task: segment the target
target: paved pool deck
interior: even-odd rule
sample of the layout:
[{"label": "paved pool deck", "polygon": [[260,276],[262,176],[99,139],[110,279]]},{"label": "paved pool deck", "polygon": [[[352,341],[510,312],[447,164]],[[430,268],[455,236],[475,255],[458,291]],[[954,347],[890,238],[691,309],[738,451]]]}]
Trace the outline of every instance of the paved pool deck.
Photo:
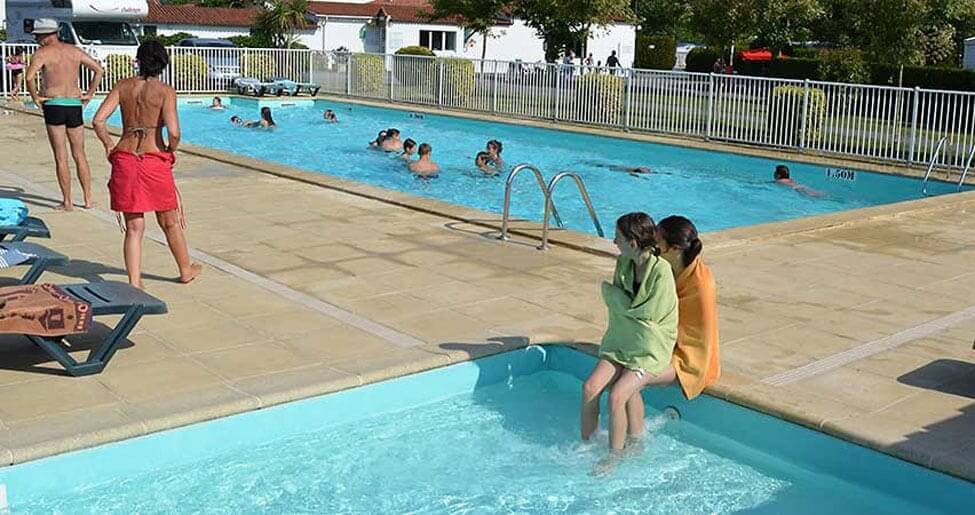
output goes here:
[{"label": "paved pool deck", "polygon": [[[158,232],[151,232],[145,251],[146,289],[168,302],[170,314],[146,318],[102,374],[73,379],[23,337],[0,334],[0,464],[10,464],[369,383],[536,343],[565,343],[592,352],[607,319],[597,285],[612,272],[611,243],[578,233],[556,232],[560,244],[543,253],[534,249],[539,226],[521,222],[513,242],[494,240],[498,216],[187,145],[176,168],[190,223],[188,238],[196,258],[205,264],[204,276],[191,285],[176,284],[174,266]],[[705,235],[705,258],[718,277],[723,376],[710,393],[970,480],[975,480],[975,202],[970,193]],[[51,210],[59,198],[42,124],[37,117],[13,113],[0,119],[0,194],[24,199],[52,228],[51,240],[36,240],[72,257],[71,264],[43,275],[42,282],[61,283],[124,279],[120,231],[107,207],[107,163],[92,133],[87,144],[99,209],[64,213]],[[103,328],[70,341],[82,358]]]}]

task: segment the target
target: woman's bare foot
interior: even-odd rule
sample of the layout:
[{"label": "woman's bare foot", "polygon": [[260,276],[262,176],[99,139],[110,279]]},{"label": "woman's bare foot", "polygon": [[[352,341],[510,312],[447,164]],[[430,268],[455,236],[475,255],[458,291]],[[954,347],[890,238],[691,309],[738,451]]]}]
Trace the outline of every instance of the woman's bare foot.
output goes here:
[{"label": "woman's bare foot", "polygon": [[73,206],[70,202],[68,203],[62,203],[57,205],[53,207],[54,210],[59,211],[71,211],[73,210]]},{"label": "woman's bare foot", "polygon": [[90,199],[86,199],[84,206],[83,205],[84,209],[91,209],[95,207],[97,207],[97,203],[94,200]]},{"label": "woman's bare foot", "polygon": [[140,290],[145,290],[144,285],[141,280],[135,283],[130,282],[131,285],[136,288]]},{"label": "woman's bare foot", "polygon": [[180,282],[186,284],[192,282],[196,278],[202,273],[202,265],[196,263],[192,263],[187,271],[181,273],[180,278],[179,277]]}]

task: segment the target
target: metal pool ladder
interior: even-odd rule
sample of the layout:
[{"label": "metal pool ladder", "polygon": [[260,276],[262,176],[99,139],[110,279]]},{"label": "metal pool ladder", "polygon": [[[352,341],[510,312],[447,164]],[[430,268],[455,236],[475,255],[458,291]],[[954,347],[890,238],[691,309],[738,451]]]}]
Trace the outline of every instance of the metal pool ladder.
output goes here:
[{"label": "metal pool ladder", "polygon": [[573,179],[588,210],[598,235],[604,238],[604,233],[587,191],[581,178],[578,174],[571,172],[560,172],[552,178],[546,190],[546,200],[543,223],[542,241],[538,248],[540,250],[546,250],[549,248],[548,243],[548,238],[549,220],[550,212],[554,211],[553,194],[555,186],[564,178],[569,177]]},{"label": "metal pool ladder", "polygon": [[927,187],[930,176],[941,152],[947,140],[947,136],[943,136],[939,140],[935,150],[932,155],[922,182],[922,194],[927,196]]},{"label": "metal pool ladder", "polygon": [[973,144],[967,157],[965,166],[961,175],[960,179],[958,183],[958,191],[960,192],[963,188],[966,177],[972,165],[973,159],[975,156],[975,144]]},{"label": "metal pool ladder", "polygon": [[[504,240],[508,240],[511,192],[514,178],[522,171],[526,169],[531,171],[534,175],[546,201],[547,207],[550,196],[546,187],[544,179],[538,168],[528,163],[524,163],[516,166],[512,169],[507,178],[505,183],[502,227],[499,239]],[[557,211],[553,205],[551,213],[554,217],[558,226],[562,227],[563,223]],[[546,226],[547,226],[549,214],[546,210]]]}]

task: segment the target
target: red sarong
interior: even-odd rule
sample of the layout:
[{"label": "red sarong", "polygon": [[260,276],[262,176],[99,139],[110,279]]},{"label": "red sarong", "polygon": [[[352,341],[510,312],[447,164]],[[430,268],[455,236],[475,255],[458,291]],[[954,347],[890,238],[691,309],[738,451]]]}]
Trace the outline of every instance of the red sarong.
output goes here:
[{"label": "red sarong", "polygon": [[171,152],[151,152],[140,155],[123,151],[114,151],[109,158],[112,168],[111,177],[108,184],[111,200],[111,209],[116,212],[129,213],[163,212],[177,209],[179,205],[178,195],[172,170],[175,158]]}]

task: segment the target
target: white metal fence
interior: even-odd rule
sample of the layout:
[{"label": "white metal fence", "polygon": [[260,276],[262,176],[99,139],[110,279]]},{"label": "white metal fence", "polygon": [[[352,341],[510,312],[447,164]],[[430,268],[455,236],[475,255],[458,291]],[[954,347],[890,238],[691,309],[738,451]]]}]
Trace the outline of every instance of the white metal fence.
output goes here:
[{"label": "white metal fence", "polygon": [[[214,93],[227,91],[234,77],[245,76],[267,80],[277,77],[320,84],[327,93],[521,117],[589,124],[603,127],[659,133],[910,164],[929,162],[942,136],[948,140],[935,162],[941,167],[962,168],[975,142],[975,93],[943,91],[712,74],[559,65],[555,64],[295,50],[170,47],[171,65],[162,77],[182,93]],[[99,58],[106,67],[106,77],[98,91],[107,92],[117,80],[133,75],[132,58],[134,47],[98,47]],[[11,89],[10,73],[4,69],[1,92],[7,96]],[[14,45],[0,45],[3,59],[13,54]],[[22,44],[28,58],[34,47]]]}]

